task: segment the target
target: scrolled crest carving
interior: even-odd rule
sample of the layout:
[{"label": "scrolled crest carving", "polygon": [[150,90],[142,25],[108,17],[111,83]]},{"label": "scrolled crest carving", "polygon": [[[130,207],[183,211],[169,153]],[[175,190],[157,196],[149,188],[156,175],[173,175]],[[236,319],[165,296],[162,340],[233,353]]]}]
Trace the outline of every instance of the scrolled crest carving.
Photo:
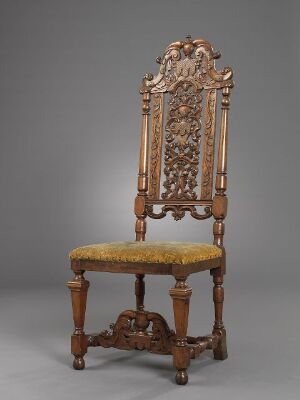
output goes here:
[{"label": "scrolled crest carving", "polygon": [[232,76],[233,74],[231,67],[226,67],[219,71],[215,67],[215,59],[220,58],[220,52],[214,52],[210,43],[203,39],[198,39],[194,40],[188,35],[186,40],[172,43],[165,50],[163,57],[159,57],[155,60],[160,64],[159,73],[155,76],[149,74],[144,78],[143,85],[144,90],[149,90],[153,93],[158,92],[164,92],[172,90],[173,85],[180,80],[186,79],[195,80],[199,88],[203,88],[207,89],[214,88],[218,88],[226,86],[233,86]]}]

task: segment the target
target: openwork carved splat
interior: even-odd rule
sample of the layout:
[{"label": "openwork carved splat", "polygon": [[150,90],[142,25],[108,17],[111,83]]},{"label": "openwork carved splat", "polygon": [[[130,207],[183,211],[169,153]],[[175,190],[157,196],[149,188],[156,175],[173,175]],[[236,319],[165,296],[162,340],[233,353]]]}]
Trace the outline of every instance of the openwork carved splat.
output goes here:
[{"label": "openwork carved splat", "polygon": [[179,84],[171,95],[169,103],[169,111],[167,123],[165,128],[166,132],[165,156],[164,161],[165,165],[164,172],[166,176],[166,180],[163,184],[166,190],[162,195],[162,199],[194,200],[198,197],[194,190],[197,185],[196,181],[198,170],[200,147],[200,134],[201,124],[200,120],[202,96],[194,85],[188,81],[184,81]]}]

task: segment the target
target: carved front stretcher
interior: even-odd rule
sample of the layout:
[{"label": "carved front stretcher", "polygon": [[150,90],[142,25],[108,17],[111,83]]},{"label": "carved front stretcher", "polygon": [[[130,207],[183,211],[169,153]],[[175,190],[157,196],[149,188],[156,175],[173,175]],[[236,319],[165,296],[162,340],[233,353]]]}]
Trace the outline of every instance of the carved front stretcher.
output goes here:
[{"label": "carved front stretcher", "polygon": [[[122,350],[146,350],[152,353],[167,355],[171,355],[173,347],[176,341],[176,335],[174,331],[170,329],[165,319],[158,313],[143,311],[126,310],[120,314],[116,322],[110,325],[110,330],[104,330],[98,334],[93,334],[85,335],[86,347],[95,347],[100,346],[106,348],[112,347]],[[216,333],[211,335],[195,337],[187,336],[187,341],[191,359],[195,358],[206,349],[215,349],[221,339],[221,334]]]}]

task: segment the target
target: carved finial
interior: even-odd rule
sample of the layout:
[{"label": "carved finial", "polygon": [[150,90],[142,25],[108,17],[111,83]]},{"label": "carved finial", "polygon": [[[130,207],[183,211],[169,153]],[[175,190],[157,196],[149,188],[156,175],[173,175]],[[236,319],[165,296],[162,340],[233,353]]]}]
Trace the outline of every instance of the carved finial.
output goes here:
[{"label": "carved finial", "polygon": [[215,59],[219,59],[221,56],[221,52],[219,51],[217,51],[213,53],[213,58]]},{"label": "carved finial", "polygon": [[151,82],[153,79],[153,75],[150,73],[146,73],[148,74],[145,74],[142,81],[142,85],[140,89],[140,93],[142,94],[146,92],[150,92],[151,88],[150,89],[151,83]]},{"label": "carved finial", "polygon": [[149,73],[146,73],[143,78],[146,80],[150,81],[153,80],[153,74]]},{"label": "carved finial", "polygon": [[192,55],[194,48],[194,46],[192,42],[191,35],[187,35],[183,45],[183,51],[186,57],[190,57]]}]

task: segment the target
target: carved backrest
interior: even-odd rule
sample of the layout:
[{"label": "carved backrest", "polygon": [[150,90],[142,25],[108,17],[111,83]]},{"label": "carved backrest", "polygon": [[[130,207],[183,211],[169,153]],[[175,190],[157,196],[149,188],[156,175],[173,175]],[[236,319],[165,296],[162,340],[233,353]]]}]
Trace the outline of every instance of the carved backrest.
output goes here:
[{"label": "carved backrest", "polygon": [[[231,68],[227,67],[220,71],[215,70],[215,61],[221,54],[214,52],[210,43],[203,39],[192,40],[188,35],[187,40],[169,44],[162,58],[156,58],[160,66],[158,75],[146,74],[140,91],[143,96],[143,109],[138,187],[135,209],[137,220],[136,228],[137,240],[144,240],[146,229],[145,216],[158,219],[163,218],[170,210],[175,220],[181,219],[187,211],[196,219],[205,219],[213,215],[218,221],[226,217],[226,179],[229,94],[233,85]],[[221,105],[222,109],[220,126],[219,147],[215,186],[216,192],[213,197],[214,158],[215,152],[218,92],[222,93]],[[199,212],[198,207],[204,207],[204,212]],[[160,210],[156,212],[153,206],[159,206]]]}]

